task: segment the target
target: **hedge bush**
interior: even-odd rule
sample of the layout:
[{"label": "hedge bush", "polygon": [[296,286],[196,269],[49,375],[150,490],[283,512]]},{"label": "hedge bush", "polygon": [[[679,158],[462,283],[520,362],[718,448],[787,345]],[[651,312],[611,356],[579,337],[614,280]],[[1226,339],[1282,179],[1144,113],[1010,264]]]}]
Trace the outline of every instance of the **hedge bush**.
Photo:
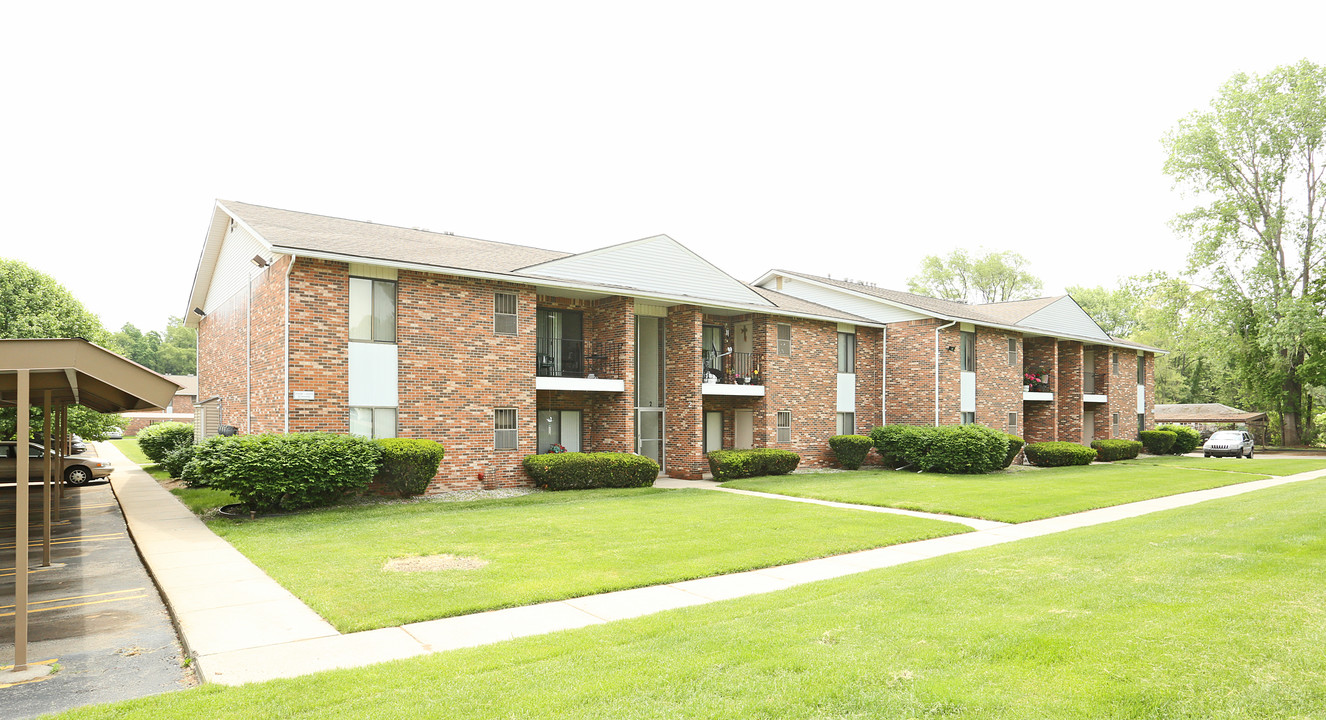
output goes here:
[{"label": "hedge bush", "polygon": [[381,462],[374,480],[403,498],[423,494],[427,489],[429,483],[436,474],[445,454],[443,446],[433,440],[392,438],[374,441],[381,452]]},{"label": "hedge bush", "polygon": [[769,475],[781,475],[790,473],[799,465],[800,456],[794,452],[780,449],[750,449],[746,450],[719,450],[708,453],[709,466],[714,479],[723,481],[741,478]]},{"label": "hedge bush", "polygon": [[154,463],[162,463],[167,454],[178,447],[194,443],[194,429],[191,424],[178,422],[166,422],[150,425],[137,433],[136,438],[142,452]]},{"label": "hedge bush", "polygon": [[255,512],[298,509],[332,504],[348,494],[364,489],[377,473],[382,451],[372,440],[355,436],[320,433],[268,434],[212,438],[196,448],[194,458],[184,469],[186,482],[204,481],[210,487],[230,492]]},{"label": "hedge bush", "polygon": [[842,467],[849,470],[855,470],[860,468],[873,444],[870,437],[859,435],[837,435],[829,438],[829,444],[834,453],[837,460]]},{"label": "hedge bush", "polygon": [[1161,430],[1144,430],[1139,433],[1139,437],[1147,452],[1153,455],[1163,455],[1168,453],[1174,445],[1177,439],[1177,435],[1173,432]]},{"label": "hedge bush", "polygon": [[1097,452],[1097,459],[1104,462],[1137,458],[1144,444],[1140,441],[1119,439],[1094,440],[1091,445]]},{"label": "hedge bush", "polygon": [[183,477],[185,467],[194,457],[197,445],[190,443],[173,448],[160,462],[161,467],[166,470],[171,478],[178,479]]},{"label": "hedge bush", "polygon": [[1027,458],[1034,465],[1044,467],[1054,467],[1080,465],[1087,465],[1097,458],[1097,453],[1095,449],[1071,442],[1054,441],[1028,444],[1025,448]]},{"label": "hedge bush", "polygon": [[885,466],[892,468],[900,467],[904,462],[901,455],[900,444],[904,436],[913,426],[899,425],[876,426],[871,430],[870,437],[875,448],[880,455]]},{"label": "hedge bush", "polygon": [[1185,454],[1195,451],[1202,443],[1201,433],[1194,429],[1179,425],[1167,424],[1158,426],[1156,430],[1172,432],[1176,435],[1176,439],[1169,451],[1170,454]]},{"label": "hedge bush", "polygon": [[594,453],[567,452],[552,454],[531,455],[524,457],[523,466],[537,486],[551,490],[646,487],[651,485],[656,479],[660,470],[659,465],[649,457],[629,453],[600,452]]},{"label": "hedge bush", "polygon": [[1008,444],[1007,453],[1003,464],[1003,468],[1009,468],[1026,443],[1023,438],[1008,433],[1006,436]]}]

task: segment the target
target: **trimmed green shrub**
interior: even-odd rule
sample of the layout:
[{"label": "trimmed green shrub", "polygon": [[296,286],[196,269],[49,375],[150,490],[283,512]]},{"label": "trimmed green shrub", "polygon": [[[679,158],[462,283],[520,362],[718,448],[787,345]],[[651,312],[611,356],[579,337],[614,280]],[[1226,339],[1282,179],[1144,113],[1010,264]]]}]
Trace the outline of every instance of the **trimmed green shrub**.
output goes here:
[{"label": "trimmed green shrub", "polygon": [[552,454],[531,455],[524,457],[523,466],[534,482],[536,486],[551,490],[647,487],[655,481],[660,470],[659,465],[650,458],[630,453],[600,452],[594,453],[567,452]]},{"label": "trimmed green shrub", "polygon": [[1177,435],[1173,432],[1161,430],[1144,430],[1139,433],[1139,437],[1147,452],[1153,455],[1163,455],[1168,453],[1174,445],[1177,439]]},{"label": "trimmed green shrub", "polygon": [[859,435],[837,435],[829,438],[829,444],[841,466],[849,470],[855,470],[860,468],[873,444],[870,437]]},{"label": "trimmed green shrub", "polygon": [[184,469],[193,458],[198,446],[190,443],[175,448],[165,455],[160,464],[167,472],[171,478],[178,479],[182,478]]},{"label": "trimmed green shrub", "polygon": [[1025,444],[1024,440],[1016,435],[1006,434],[1008,445],[1007,453],[1003,464],[1003,468],[1009,468]]},{"label": "trimmed green shrub", "polygon": [[363,490],[377,473],[382,451],[373,441],[361,437],[320,433],[250,435],[212,438],[197,447],[193,460],[186,465],[184,471],[186,483],[203,479],[209,487],[230,492],[256,513],[331,505],[350,493]]},{"label": "trimmed green shrub", "polygon": [[899,425],[876,426],[871,430],[870,437],[875,448],[880,455],[885,466],[895,468],[904,464],[901,454],[900,444],[903,437],[913,426]]},{"label": "trimmed green shrub", "polygon": [[1079,444],[1068,442],[1056,441],[1029,444],[1025,446],[1026,456],[1032,464],[1043,467],[1054,467],[1078,465],[1087,465],[1096,459],[1097,453],[1094,449]]},{"label": "trimmed green shrub", "polygon": [[436,474],[445,454],[443,445],[429,439],[392,438],[375,440],[381,452],[381,462],[374,480],[403,498],[424,493],[429,483]]},{"label": "trimmed green shrub", "polygon": [[166,422],[150,425],[139,432],[136,436],[137,441],[142,452],[154,463],[161,463],[167,454],[178,447],[188,444],[192,444],[194,440],[194,429],[191,424],[176,422]]},{"label": "trimmed green shrub", "polygon": [[1104,462],[1137,458],[1144,444],[1140,441],[1119,439],[1094,440],[1091,445],[1097,452],[1097,459]]},{"label": "trimmed green shrub", "polygon": [[714,479],[723,481],[741,478],[770,475],[781,475],[790,473],[799,465],[800,456],[792,451],[766,448],[764,449],[732,450],[719,450],[711,452],[707,455],[711,472]]},{"label": "trimmed green shrub", "polygon": [[1185,454],[1195,451],[1202,443],[1201,433],[1194,429],[1179,425],[1167,424],[1158,426],[1156,430],[1172,432],[1176,435],[1176,439],[1169,451],[1170,454]]}]

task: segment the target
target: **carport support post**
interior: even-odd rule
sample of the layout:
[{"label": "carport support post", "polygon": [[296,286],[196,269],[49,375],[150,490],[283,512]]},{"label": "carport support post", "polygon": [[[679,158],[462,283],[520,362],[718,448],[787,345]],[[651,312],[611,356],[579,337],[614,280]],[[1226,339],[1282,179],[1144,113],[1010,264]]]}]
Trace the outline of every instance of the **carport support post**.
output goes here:
[{"label": "carport support post", "polygon": [[[55,420],[59,430],[56,434],[59,439],[58,453],[61,459],[59,471],[62,479],[64,467],[64,458],[66,454],[65,433],[67,429],[67,405],[61,403],[58,414]],[[61,502],[64,492],[64,484],[62,480],[57,486],[54,507],[54,520],[59,522],[61,514]]]},{"label": "carport support post", "polygon": [[53,465],[51,432],[52,390],[45,390],[43,406],[44,481],[43,492],[43,567],[49,567],[51,563],[51,511],[52,489],[52,469]]},{"label": "carport support post", "polygon": [[21,368],[17,372],[16,485],[15,576],[14,651],[14,672],[27,671],[28,609],[28,527],[29,521],[28,502],[30,470],[29,448],[30,436],[30,370]]}]

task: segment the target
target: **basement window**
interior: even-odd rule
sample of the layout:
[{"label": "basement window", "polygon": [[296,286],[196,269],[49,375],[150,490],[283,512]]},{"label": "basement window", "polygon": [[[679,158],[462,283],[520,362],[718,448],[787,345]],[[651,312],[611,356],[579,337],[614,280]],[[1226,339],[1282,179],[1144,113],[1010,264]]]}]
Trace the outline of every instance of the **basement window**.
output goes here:
[{"label": "basement window", "polygon": [[516,450],[518,446],[518,433],[516,425],[516,409],[495,409],[495,450]]},{"label": "basement window", "polygon": [[1008,425],[1007,432],[1011,435],[1018,435],[1017,428],[1017,412],[1008,412]]},{"label": "basement window", "polygon": [[791,443],[791,415],[790,411],[778,411],[776,419],[776,424],[777,442],[784,443]]}]

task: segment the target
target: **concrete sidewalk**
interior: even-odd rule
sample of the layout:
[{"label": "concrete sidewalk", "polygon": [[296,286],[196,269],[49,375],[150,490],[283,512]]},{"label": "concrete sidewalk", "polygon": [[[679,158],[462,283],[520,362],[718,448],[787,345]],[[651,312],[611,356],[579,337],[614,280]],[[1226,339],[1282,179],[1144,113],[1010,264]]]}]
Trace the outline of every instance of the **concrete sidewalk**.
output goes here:
[{"label": "concrete sidewalk", "polygon": [[[1326,475],[1319,471],[1192,492],[1015,525],[999,524],[972,532],[763,569],[342,635],[205,526],[155,480],[109,445],[105,457],[116,464],[115,488],[132,535],[177,620],[184,643],[196,658],[200,677],[206,681],[230,685],[303,675],[323,670],[356,667],[423,654],[487,644],[651,614],[665,610],[779,590],[802,584],[1161,511]],[[885,509],[815,501],[820,504],[879,512]],[[745,493],[783,500],[797,499],[759,493]],[[968,520],[937,515],[954,523]]]}]

